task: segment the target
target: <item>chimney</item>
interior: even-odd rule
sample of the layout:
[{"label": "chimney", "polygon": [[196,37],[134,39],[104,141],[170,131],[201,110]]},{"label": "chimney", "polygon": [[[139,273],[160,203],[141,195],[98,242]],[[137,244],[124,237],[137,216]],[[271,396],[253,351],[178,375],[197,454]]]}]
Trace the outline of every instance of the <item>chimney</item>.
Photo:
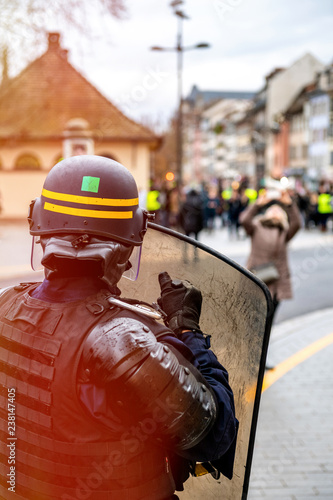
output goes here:
[{"label": "chimney", "polygon": [[49,32],[48,35],[48,49],[51,50],[58,50],[60,47],[60,33],[56,32]]}]

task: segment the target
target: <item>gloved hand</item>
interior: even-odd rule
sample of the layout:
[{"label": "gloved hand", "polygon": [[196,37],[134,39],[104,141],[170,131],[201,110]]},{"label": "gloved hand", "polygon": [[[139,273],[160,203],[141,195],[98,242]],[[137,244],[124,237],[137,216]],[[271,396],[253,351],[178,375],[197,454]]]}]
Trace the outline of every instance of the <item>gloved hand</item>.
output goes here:
[{"label": "gloved hand", "polygon": [[195,330],[200,331],[199,321],[202,303],[202,295],[200,291],[187,281],[172,280],[167,272],[163,272],[159,274],[159,282],[161,290],[161,295],[157,300],[159,305],[167,315],[167,324],[177,335],[184,330]]}]

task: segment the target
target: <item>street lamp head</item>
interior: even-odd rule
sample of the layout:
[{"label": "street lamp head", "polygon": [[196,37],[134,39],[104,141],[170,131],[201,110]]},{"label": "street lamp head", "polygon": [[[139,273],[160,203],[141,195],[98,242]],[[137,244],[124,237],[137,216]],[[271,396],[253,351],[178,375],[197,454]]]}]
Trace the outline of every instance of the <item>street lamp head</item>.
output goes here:
[{"label": "street lamp head", "polygon": [[157,46],[152,46],[150,49],[153,51],[163,51],[164,49],[163,47]]},{"label": "street lamp head", "polygon": [[210,48],[210,44],[206,43],[199,43],[198,45],[197,43],[195,47],[198,48]]},{"label": "street lamp head", "polygon": [[206,48],[210,48],[210,44],[206,43],[199,43],[199,44],[188,46],[186,46],[178,47],[177,50],[186,51],[197,49]]},{"label": "street lamp head", "polygon": [[183,11],[179,10],[177,10],[173,13],[179,17],[183,19],[190,19],[190,17],[186,15]]}]

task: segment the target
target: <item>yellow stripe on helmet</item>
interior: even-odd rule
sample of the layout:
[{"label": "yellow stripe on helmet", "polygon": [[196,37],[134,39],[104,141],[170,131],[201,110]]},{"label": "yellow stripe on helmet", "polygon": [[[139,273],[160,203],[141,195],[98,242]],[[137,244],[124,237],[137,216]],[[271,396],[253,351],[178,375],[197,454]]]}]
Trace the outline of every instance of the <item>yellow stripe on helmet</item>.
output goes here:
[{"label": "yellow stripe on helmet", "polygon": [[133,211],[105,211],[82,209],[76,208],[58,205],[45,202],[44,205],[44,209],[49,211],[68,215],[72,215],[80,217],[102,218],[105,219],[129,219],[133,218]]},{"label": "yellow stripe on helmet", "polygon": [[43,189],[42,194],[44,197],[60,201],[65,201],[73,203],[94,205],[115,206],[137,206],[139,202],[138,198],[128,199],[114,199],[93,197],[74,195],[62,193],[59,193]]}]

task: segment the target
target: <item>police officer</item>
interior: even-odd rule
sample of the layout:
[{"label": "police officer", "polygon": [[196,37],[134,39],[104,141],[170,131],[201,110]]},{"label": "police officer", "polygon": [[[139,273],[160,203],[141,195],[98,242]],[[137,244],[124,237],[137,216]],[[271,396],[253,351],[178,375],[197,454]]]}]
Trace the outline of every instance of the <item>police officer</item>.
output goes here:
[{"label": "police officer", "polygon": [[[233,398],[226,370],[219,364],[199,326],[202,297],[200,291],[188,283],[174,280],[164,271],[159,277],[161,292],[158,302],[166,314],[166,326],[147,315],[148,311],[121,299],[118,283],[123,273],[137,274],[139,253],[147,227],[148,213],[139,207],[137,187],[132,176],[124,166],[110,159],[89,155],[69,158],[58,163],[48,174],[40,197],[31,203],[29,216],[30,232],[41,249],[45,278],[42,283],[24,283],[2,291],[0,298],[1,386],[4,397],[8,390],[15,399],[16,422],[15,435],[18,451],[15,457],[15,490],[8,494],[7,465],[1,464],[0,497],[13,499],[66,500],[81,498],[99,500],[164,500],[176,498],[175,490],[180,490],[197,462],[205,462],[208,470],[219,471],[231,479],[237,430]],[[7,444],[7,412],[0,411],[2,446]]]}]

